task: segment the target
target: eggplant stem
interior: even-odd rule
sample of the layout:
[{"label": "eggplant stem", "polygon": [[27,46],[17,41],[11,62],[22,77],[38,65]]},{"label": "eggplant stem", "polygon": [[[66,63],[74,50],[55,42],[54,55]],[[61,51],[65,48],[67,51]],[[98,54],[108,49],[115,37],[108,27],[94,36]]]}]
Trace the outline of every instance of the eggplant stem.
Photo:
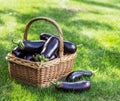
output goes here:
[{"label": "eggplant stem", "polygon": [[24,43],[21,41],[19,41],[19,46],[22,50],[24,47]]},{"label": "eggplant stem", "polygon": [[77,47],[83,46],[82,45],[82,44],[78,44]]},{"label": "eggplant stem", "polygon": [[19,44],[12,39],[12,43],[16,44],[17,45]]},{"label": "eggplant stem", "polygon": [[49,82],[56,86],[57,84],[58,83],[51,81],[49,78],[48,80]]},{"label": "eggplant stem", "polygon": [[40,64],[39,68],[41,68],[44,62],[45,61],[41,61]]},{"label": "eggplant stem", "polygon": [[24,47],[24,43],[21,41],[15,42],[12,38],[12,42],[17,45],[20,49],[23,49]]},{"label": "eggplant stem", "polygon": [[42,55],[38,54],[35,55],[37,56],[33,55],[33,57],[35,60],[40,62],[39,68],[41,68],[45,61],[46,62],[49,60]]}]

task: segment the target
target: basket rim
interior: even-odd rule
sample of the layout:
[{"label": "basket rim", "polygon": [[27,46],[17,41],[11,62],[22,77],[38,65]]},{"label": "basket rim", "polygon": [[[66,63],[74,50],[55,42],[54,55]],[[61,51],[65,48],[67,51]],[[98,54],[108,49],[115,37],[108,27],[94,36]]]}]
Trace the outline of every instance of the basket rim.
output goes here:
[{"label": "basket rim", "polygon": [[59,57],[55,59],[48,61],[42,64],[42,67],[40,67],[41,62],[40,64],[40,62],[35,62],[27,60],[17,57],[13,54],[11,52],[7,54],[6,59],[7,61],[11,63],[15,63],[19,65],[24,65],[22,66],[30,67],[36,69],[40,69],[41,68],[53,66],[59,64],[61,62],[66,62],[70,60],[72,60],[76,57],[77,53],[78,52],[76,52],[72,54],[67,55],[63,55],[63,57],[59,58]]}]

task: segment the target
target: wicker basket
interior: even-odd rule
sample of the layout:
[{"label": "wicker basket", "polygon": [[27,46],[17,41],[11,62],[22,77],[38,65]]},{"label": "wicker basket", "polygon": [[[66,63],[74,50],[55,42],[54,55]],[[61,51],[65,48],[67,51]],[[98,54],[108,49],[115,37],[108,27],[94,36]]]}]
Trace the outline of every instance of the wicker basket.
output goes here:
[{"label": "wicker basket", "polygon": [[63,40],[62,31],[59,25],[53,20],[49,18],[45,17],[38,17],[30,20],[26,26],[25,32],[24,35],[24,40],[27,40],[28,33],[29,29],[33,22],[37,21],[38,20],[44,20],[48,22],[49,22],[54,25],[58,32],[59,36],[60,43],[59,54],[59,58],[57,58],[53,60],[43,63],[42,67],[40,67],[40,62],[34,62],[22,59],[15,56],[11,53],[7,53],[9,54],[6,56],[7,61],[8,59],[9,65],[8,63],[9,72],[12,78],[26,83],[28,84],[37,85],[41,87],[49,86],[50,84],[49,80],[54,81],[56,81],[61,78],[65,76],[69,73],[71,72],[73,66],[74,60],[75,56],[76,58],[76,53],[68,55],[63,55],[64,50],[63,45]]}]

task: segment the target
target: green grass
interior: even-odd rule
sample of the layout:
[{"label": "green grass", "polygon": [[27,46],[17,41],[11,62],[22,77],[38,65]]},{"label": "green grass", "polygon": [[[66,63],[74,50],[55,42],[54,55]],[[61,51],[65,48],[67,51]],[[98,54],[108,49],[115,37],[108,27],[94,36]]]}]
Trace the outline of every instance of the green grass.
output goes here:
[{"label": "green grass", "polygon": [[[0,0],[0,59],[0,101],[119,101],[120,99],[120,22],[120,1],[118,0],[59,0],[4,0]],[[98,72],[88,80],[90,80],[92,86],[90,90],[85,92],[70,92],[66,93],[66,92],[59,91],[52,86],[51,87],[42,89],[15,81],[10,78],[8,70],[8,63],[5,59],[7,53],[11,51],[14,47],[11,42],[11,39],[15,38],[16,40],[22,39],[26,24],[31,19],[40,16],[44,16],[49,17],[56,20],[61,27],[63,32],[64,39],[72,41],[78,45],[77,54],[74,65],[73,70],[78,70],[82,69],[89,70],[95,70],[99,68]],[[39,39],[39,34],[43,32],[47,32],[52,33],[57,35],[56,29],[50,24],[43,21],[39,22],[39,21],[33,24],[29,32],[28,39],[32,40]]]}]

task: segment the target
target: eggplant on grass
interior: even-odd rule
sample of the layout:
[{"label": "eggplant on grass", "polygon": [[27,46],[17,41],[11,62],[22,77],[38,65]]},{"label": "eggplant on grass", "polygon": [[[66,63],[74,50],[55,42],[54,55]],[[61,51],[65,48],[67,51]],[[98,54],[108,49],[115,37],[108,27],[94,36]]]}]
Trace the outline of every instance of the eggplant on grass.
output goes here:
[{"label": "eggplant on grass", "polygon": [[[72,42],[65,40],[64,41],[64,54],[71,54],[76,52],[77,48],[77,46]],[[54,35],[47,33],[41,33],[40,36],[41,41],[42,40],[46,40],[50,38],[50,37]],[[58,36],[53,36],[56,37]]]},{"label": "eggplant on grass", "polygon": [[68,82],[79,80],[83,77],[90,77],[98,71],[98,68],[96,71],[86,70],[82,70],[74,71],[70,73],[66,76],[66,81],[70,81]]},{"label": "eggplant on grass", "polygon": [[54,85],[55,85],[56,88],[60,90],[67,91],[81,91],[79,92],[89,90],[91,88],[91,84],[90,81],[84,80],[80,81],[74,82],[56,82],[56,83],[49,81]]}]

